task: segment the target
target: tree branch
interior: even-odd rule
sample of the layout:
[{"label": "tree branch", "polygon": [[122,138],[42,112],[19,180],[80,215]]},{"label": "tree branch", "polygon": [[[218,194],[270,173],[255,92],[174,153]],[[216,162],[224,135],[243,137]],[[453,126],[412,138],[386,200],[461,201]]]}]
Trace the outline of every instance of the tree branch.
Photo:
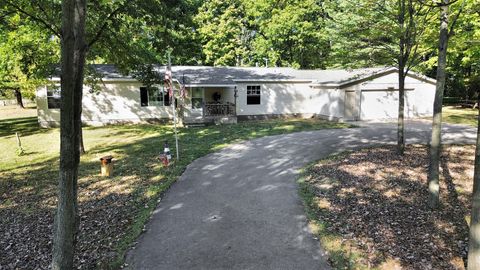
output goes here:
[{"label": "tree branch", "polygon": [[55,24],[52,23],[47,21],[46,20],[34,15],[31,13],[25,10],[19,6],[15,4],[10,1],[6,1],[7,6],[9,6],[21,13],[27,16],[33,20],[38,22],[41,24],[55,35],[60,38],[61,38],[60,30],[56,29]]},{"label": "tree branch", "polygon": [[[48,21],[53,25],[55,24],[51,23],[54,21],[49,15],[47,12],[40,3],[39,1],[34,1],[36,5],[42,12],[45,16]],[[59,28],[55,26],[56,29],[60,29]]]},{"label": "tree branch", "polygon": [[125,3],[121,5],[110,13],[107,17],[102,25],[96,33],[90,42],[88,42],[87,49],[87,50],[96,42],[100,39],[108,24],[116,14],[122,10],[126,5],[124,4],[127,2],[123,2]]},{"label": "tree branch", "polygon": [[449,37],[453,35],[454,28],[458,19],[462,12],[466,3],[466,0],[463,0],[462,4],[459,9],[452,21],[452,23],[448,32],[448,35]]},{"label": "tree branch", "polygon": [[427,4],[425,0],[416,0],[419,1],[421,4],[422,2],[422,5],[430,7],[435,7],[448,6],[453,4],[459,1],[460,0],[454,0],[450,2],[447,4],[446,4],[442,2],[438,2],[434,4]]},{"label": "tree branch", "polygon": [[8,11],[0,15],[0,21],[7,17],[8,16],[15,13],[14,11]]}]

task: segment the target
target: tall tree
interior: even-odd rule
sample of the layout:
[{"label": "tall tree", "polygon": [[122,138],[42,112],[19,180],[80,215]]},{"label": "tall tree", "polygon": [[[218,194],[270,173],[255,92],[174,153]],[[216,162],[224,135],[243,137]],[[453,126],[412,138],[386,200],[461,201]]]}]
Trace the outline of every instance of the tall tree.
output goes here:
[{"label": "tall tree", "polygon": [[364,0],[355,3],[345,2],[340,2],[332,13],[335,17],[331,32],[339,32],[332,35],[337,42],[333,47],[332,58],[342,63],[348,62],[352,59],[364,59],[358,62],[353,66],[370,66],[375,64],[394,65],[398,68],[398,96],[397,149],[399,154],[403,154],[405,146],[404,125],[405,103],[405,79],[413,68],[419,64],[421,56],[425,53],[420,45],[432,16],[430,7],[418,0]]},{"label": "tall tree", "polygon": [[438,60],[436,80],[436,89],[433,110],[433,117],[432,130],[429,151],[429,165],[428,178],[429,200],[429,206],[433,209],[437,208],[439,204],[440,191],[439,178],[439,173],[441,149],[441,133],[442,111],[443,99],[446,77],[447,49],[449,37],[453,32],[455,23],[463,10],[465,0],[463,1],[461,6],[449,29],[449,6],[451,5],[450,0],[443,0],[439,3],[440,13],[440,30],[438,42]]},{"label": "tall tree", "polygon": [[254,61],[258,61],[263,62],[262,59],[268,59],[272,66],[291,66],[299,68],[326,68],[326,60],[330,51],[330,44],[326,26],[328,20],[330,19],[326,10],[326,2],[312,0],[298,0],[276,1],[269,0],[257,1],[247,0],[245,3],[249,21],[249,25],[255,34],[251,44],[254,51],[251,55]]},{"label": "tall tree", "polygon": [[[178,15],[185,11],[184,5],[177,6],[176,3],[155,0],[141,1],[100,1],[70,0],[58,1],[0,0],[1,18],[16,13],[20,13],[59,38],[61,42],[61,123],[60,162],[57,211],[55,218],[52,269],[73,269],[73,258],[75,247],[75,237],[78,224],[77,199],[77,185],[81,135],[81,105],[84,80],[84,68],[87,55],[93,61],[109,61],[118,62],[122,68],[131,69],[136,64],[148,64],[159,58],[147,59],[166,48],[159,45],[186,39],[185,37],[169,38],[190,31],[187,25],[176,27],[184,22]],[[182,55],[177,58],[187,62],[196,59],[189,53]],[[162,21],[169,24],[160,30],[156,26]],[[162,39],[160,44],[156,39],[159,35]],[[89,12],[88,18],[86,14],[87,8]]]},{"label": "tall tree", "polygon": [[[470,225],[469,242],[468,257],[467,270],[480,270],[480,110],[477,119],[477,131],[476,148],[475,155],[474,176],[474,180],[472,196],[472,201],[471,216]],[[480,96],[478,99],[480,103]]]},{"label": "tall tree", "polygon": [[60,131],[60,158],[59,189],[57,212],[55,216],[53,250],[52,269],[73,269],[73,263],[76,231],[79,224],[77,205],[77,192],[78,168],[80,156],[79,149],[79,137],[81,125],[81,112],[83,89],[83,82],[85,58],[87,50],[87,44],[85,38],[86,0],[62,0],[61,53],[61,103],[60,110],[61,114]]},{"label": "tall tree", "polygon": [[258,64],[273,66],[290,66],[300,68],[325,68],[330,45],[326,31],[325,22],[328,16],[324,9],[322,2],[311,0],[304,1],[296,0],[279,1],[267,0],[254,1],[250,0],[230,0],[226,1],[208,0],[203,3],[195,17],[198,35],[202,43],[202,51],[204,58],[204,63],[216,65],[239,65],[250,66]]},{"label": "tall tree", "polygon": [[[446,77],[444,95],[447,97],[457,97],[467,100],[475,100],[476,90],[476,85],[480,78],[480,66],[477,61],[480,57],[480,48],[478,41],[480,38],[480,1],[465,1],[463,11],[461,16],[459,16],[454,30],[454,34],[449,37],[448,46],[448,53],[446,71]],[[424,73],[435,76],[438,62],[438,27],[433,25],[429,31],[429,38],[425,44],[431,52],[429,56],[425,58],[421,65]],[[459,1],[451,4],[451,8],[455,14],[456,9],[463,4]]]},{"label": "tall tree", "polygon": [[399,32],[398,35],[398,48],[399,48],[397,64],[398,64],[398,82],[399,100],[397,130],[397,152],[403,155],[405,147],[404,123],[405,103],[405,79],[411,67],[408,65],[414,64],[417,59],[414,54],[418,47],[417,38],[418,38],[416,14],[420,12],[414,4],[413,0],[398,0],[398,15],[397,24]]},{"label": "tall tree", "polygon": [[248,44],[247,46],[244,35],[248,34],[247,29],[247,20],[244,6],[242,0],[210,0],[204,2],[195,18],[198,27],[198,31],[202,45],[206,64],[214,65],[231,66],[240,64],[240,60],[247,57]]}]

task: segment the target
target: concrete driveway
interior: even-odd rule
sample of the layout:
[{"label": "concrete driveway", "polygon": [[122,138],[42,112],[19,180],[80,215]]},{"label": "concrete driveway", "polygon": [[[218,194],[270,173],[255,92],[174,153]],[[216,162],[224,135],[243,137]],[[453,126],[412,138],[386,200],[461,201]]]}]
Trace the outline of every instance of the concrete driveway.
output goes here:
[{"label": "concrete driveway", "polygon": [[[396,123],[359,123],[362,128],[311,131],[261,138],[234,145],[217,152],[198,159],[192,163],[164,197],[147,225],[147,231],[140,236],[137,245],[127,254],[127,265],[131,269],[330,269],[325,256],[319,244],[309,232],[303,207],[297,192],[296,181],[298,169],[315,160],[349,149],[387,143],[396,143]],[[475,143],[476,129],[457,125],[445,125],[443,129],[445,143]],[[431,123],[427,121],[406,121],[406,143],[424,143],[429,140]]]}]

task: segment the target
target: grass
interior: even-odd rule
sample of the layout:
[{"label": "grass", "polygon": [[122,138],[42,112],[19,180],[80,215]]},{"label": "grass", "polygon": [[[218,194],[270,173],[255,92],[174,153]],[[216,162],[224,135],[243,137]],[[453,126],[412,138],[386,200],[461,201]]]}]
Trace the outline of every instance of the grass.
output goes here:
[{"label": "grass", "polygon": [[444,106],[442,110],[442,118],[444,122],[456,124],[463,124],[472,126],[477,127],[478,109],[464,108],[453,106]]},{"label": "grass", "polygon": [[[143,230],[144,226],[161,196],[193,160],[224,147],[232,143],[264,136],[319,129],[352,127],[348,124],[335,123],[312,119],[293,119],[247,122],[231,125],[179,129],[180,159],[167,168],[161,166],[157,156],[163,151],[163,141],[169,141],[172,153],[175,153],[173,131],[172,126],[167,124],[151,125],[118,125],[102,127],[85,127],[83,132],[87,153],[81,157],[79,172],[79,209],[82,220],[81,230],[78,243],[76,263],[82,262],[86,268],[117,268],[122,264],[125,252]],[[39,261],[40,254],[51,253],[51,225],[53,213],[56,206],[56,188],[59,159],[59,129],[40,129],[35,118],[27,113],[27,117],[18,117],[20,114],[1,115],[5,111],[0,111],[0,148],[3,152],[0,156],[0,216],[13,216],[0,221],[0,235],[13,228],[24,219],[26,223],[34,221],[36,225],[29,234],[30,239],[19,237],[13,239],[16,248],[25,248],[0,258],[0,265],[3,259],[27,254]],[[110,178],[99,177],[99,158],[108,154],[114,156],[114,176]],[[20,134],[25,154],[20,156],[16,155],[17,150],[15,132]],[[19,268],[30,268],[27,260],[23,261]],[[49,255],[41,264],[48,267]]]},{"label": "grass", "polygon": [[25,104],[25,109],[21,109],[16,106],[0,106],[0,120],[13,118],[24,117],[35,117],[37,116],[37,112],[36,108],[34,104]]}]

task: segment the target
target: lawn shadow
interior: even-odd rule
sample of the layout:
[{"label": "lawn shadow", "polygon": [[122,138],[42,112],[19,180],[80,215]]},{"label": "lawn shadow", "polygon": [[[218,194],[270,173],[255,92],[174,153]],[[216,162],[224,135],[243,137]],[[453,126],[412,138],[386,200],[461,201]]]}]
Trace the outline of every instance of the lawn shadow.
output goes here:
[{"label": "lawn shadow", "polygon": [[22,118],[13,118],[0,120],[0,137],[14,136],[17,131],[20,136],[26,136],[30,135],[49,131],[49,129],[43,129],[40,127],[36,117],[26,117]]}]

